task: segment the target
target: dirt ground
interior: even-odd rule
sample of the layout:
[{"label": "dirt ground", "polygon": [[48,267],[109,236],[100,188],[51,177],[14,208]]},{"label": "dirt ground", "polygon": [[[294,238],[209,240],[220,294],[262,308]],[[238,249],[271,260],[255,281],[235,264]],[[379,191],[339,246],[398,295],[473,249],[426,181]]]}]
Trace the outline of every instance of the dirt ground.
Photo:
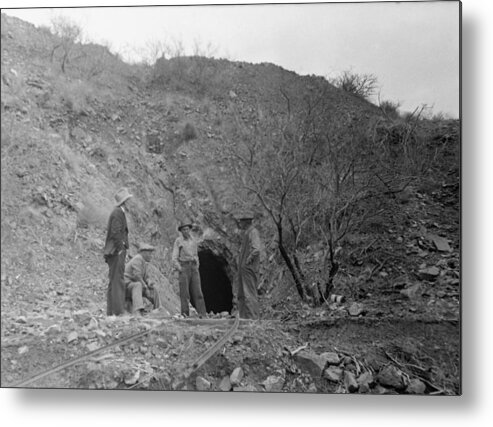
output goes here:
[{"label": "dirt ground", "polygon": [[[461,393],[461,327],[459,121],[430,122],[429,141],[444,149],[437,169],[391,201],[393,208],[362,230],[347,237],[333,293],[344,299],[314,307],[301,302],[282,264],[274,259],[273,242],[265,242],[271,251],[262,270],[260,322],[241,322],[238,328],[200,368],[193,365],[225,335],[234,321],[215,313],[210,319],[177,320],[177,284],[170,271],[169,252],[176,234],[177,208],[195,212],[203,225],[229,236],[235,235],[222,214],[229,195],[225,142],[234,139],[227,124],[233,120],[228,107],[232,102],[248,120],[256,120],[255,107],[261,98],[267,112],[281,107],[274,93],[279,71],[277,67],[228,63],[222,64],[238,79],[233,99],[229,88],[218,86],[215,99],[196,98],[193,91],[150,90],[139,73],[119,61],[98,85],[59,74],[48,59],[53,37],[29,25],[2,16],[1,261],[1,386],[6,387],[326,393],[419,394],[457,395]],[[135,209],[129,217],[132,252],[140,238],[158,246],[152,268],[163,294],[166,309],[140,318],[127,315],[116,318],[106,316],[107,267],[101,256],[107,216],[116,190],[121,185],[129,185],[135,194]],[[348,104],[352,99],[334,88],[330,92],[336,105],[374,115],[377,108],[366,103]],[[320,269],[316,243],[301,256],[307,271]],[[221,248],[223,260],[231,260],[237,248],[220,238],[208,249]],[[180,131],[191,122],[199,132],[199,138],[183,142]],[[306,88],[305,81],[288,72],[286,77],[302,96]],[[161,135],[157,149],[149,146],[154,134]],[[36,375],[49,370],[55,371],[35,379]]]}]

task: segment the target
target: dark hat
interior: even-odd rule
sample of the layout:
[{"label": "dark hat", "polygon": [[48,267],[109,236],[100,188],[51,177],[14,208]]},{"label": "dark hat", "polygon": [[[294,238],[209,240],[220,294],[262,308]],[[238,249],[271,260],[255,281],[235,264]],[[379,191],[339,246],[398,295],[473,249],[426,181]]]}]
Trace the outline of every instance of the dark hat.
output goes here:
[{"label": "dark hat", "polygon": [[180,231],[185,227],[193,228],[193,226],[192,222],[188,221],[182,221],[178,227],[178,231]]},{"label": "dark hat", "polygon": [[235,214],[235,218],[238,220],[247,219],[247,220],[251,220],[254,218],[254,214],[252,211],[248,210],[242,210],[244,211],[240,211]]},{"label": "dark hat", "polygon": [[114,197],[115,197],[116,205],[119,206],[125,202],[125,201],[134,196],[132,194],[131,195],[127,189],[128,188],[121,188],[121,189],[117,191]]},{"label": "dark hat", "polygon": [[146,251],[155,251],[156,248],[149,244],[143,243],[139,245],[139,252]]}]

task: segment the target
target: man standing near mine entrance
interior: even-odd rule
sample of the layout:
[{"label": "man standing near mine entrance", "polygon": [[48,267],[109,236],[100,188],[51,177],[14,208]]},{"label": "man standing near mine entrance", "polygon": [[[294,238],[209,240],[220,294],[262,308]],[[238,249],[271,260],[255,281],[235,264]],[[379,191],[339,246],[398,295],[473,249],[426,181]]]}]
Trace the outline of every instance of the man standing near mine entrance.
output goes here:
[{"label": "man standing near mine entrance", "polygon": [[126,289],[126,297],[132,301],[132,307],[131,312],[138,317],[144,315],[144,306],[143,297],[147,298],[153,305],[154,310],[161,306],[159,293],[152,282],[148,279],[147,268],[155,248],[152,246],[144,243],[140,245],[138,254],[133,257],[127,264],[125,268],[124,278]]},{"label": "man standing near mine entrance", "polygon": [[178,270],[179,274],[179,282],[181,309],[181,315],[189,317],[189,301],[191,300],[200,317],[206,316],[206,311],[205,302],[202,291],[199,270],[198,245],[200,241],[192,232],[192,230],[200,232],[199,227],[195,226],[190,222],[185,221],[180,224],[178,230],[181,234],[174,242],[172,257],[172,263],[174,268]]},{"label": "man standing near mine entrance", "polygon": [[115,195],[116,205],[109,217],[105,246],[103,252],[105,261],[109,267],[109,283],[107,293],[107,315],[120,315],[124,313],[125,309],[125,293],[124,274],[126,255],[126,251],[129,247],[128,234],[128,229],[125,212],[126,207],[126,203],[132,196],[126,188],[121,188]]},{"label": "man standing near mine entrance", "polygon": [[242,234],[242,239],[237,263],[238,269],[236,284],[233,294],[233,307],[238,309],[240,318],[251,319],[259,319],[259,303],[257,290],[259,271],[261,244],[259,232],[253,225],[254,214],[250,211],[244,211],[236,215],[238,226]]}]

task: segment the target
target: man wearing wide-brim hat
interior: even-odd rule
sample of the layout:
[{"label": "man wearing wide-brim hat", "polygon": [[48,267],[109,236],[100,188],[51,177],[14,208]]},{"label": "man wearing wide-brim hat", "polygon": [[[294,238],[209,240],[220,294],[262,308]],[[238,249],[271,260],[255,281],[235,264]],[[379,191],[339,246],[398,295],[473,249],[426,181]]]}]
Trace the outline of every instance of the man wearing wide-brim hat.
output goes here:
[{"label": "man wearing wide-brim hat", "polygon": [[180,233],[174,243],[172,255],[172,262],[173,266],[179,273],[179,284],[180,294],[181,314],[187,318],[189,315],[189,304],[190,300],[201,318],[206,315],[205,301],[203,295],[199,271],[199,266],[198,247],[200,240],[197,236],[191,233],[193,229],[201,233],[200,227],[196,226],[190,221],[182,221],[177,229]]},{"label": "man wearing wide-brim hat", "polygon": [[148,244],[144,243],[139,246],[138,254],[133,257],[127,264],[125,268],[124,279],[126,290],[126,297],[131,300],[132,304],[131,312],[135,315],[140,316],[144,314],[144,304],[143,297],[147,298],[153,305],[154,310],[161,306],[159,294],[154,284],[149,280],[148,271],[148,265],[156,248]]},{"label": "man wearing wide-brim hat", "polygon": [[250,210],[244,210],[235,214],[241,234],[242,238],[237,264],[238,268],[237,279],[233,291],[233,309],[238,309],[240,318],[253,319],[258,319],[260,314],[257,286],[258,285],[261,244],[259,232],[253,225],[254,213]]},{"label": "man wearing wide-brim hat", "polygon": [[125,212],[128,200],[133,197],[126,188],[122,188],[116,192],[115,197],[116,206],[111,213],[108,221],[106,241],[103,252],[105,260],[109,267],[109,283],[107,293],[107,315],[122,315],[125,311],[125,294],[124,273],[126,256],[126,252],[129,247],[127,222]]}]

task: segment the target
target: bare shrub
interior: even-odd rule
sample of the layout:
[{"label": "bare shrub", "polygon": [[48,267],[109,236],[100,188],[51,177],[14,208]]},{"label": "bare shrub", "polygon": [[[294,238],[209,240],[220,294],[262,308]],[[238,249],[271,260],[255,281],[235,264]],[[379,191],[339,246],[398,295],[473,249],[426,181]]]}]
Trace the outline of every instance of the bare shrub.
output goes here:
[{"label": "bare shrub", "polygon": [[107,47],[91,44],[80,45],[77,57],[73,58],[71,62],[74,66],[74,72],[77,77],[89,80],[95,79],[105,73],[112,73],[117,67],[117,63],[120,62],[109,50]]},{"label": "bare shrub", "polygon": [[348,70],[346,70],[341,75],[330,81],[333,84],[346,92],[351,93],[361,98],[368,100],[375,92],[377,88],[378,78],[372,74],[358,74]]},{"label": "bare shrub", "polygon": [[58,37],[58,41],[53,48],[51,52],[51,60],[53,63],[56,58],[60,63],[61,72],[65,73],[67,64],[70,62],[76,48],[76,44],[82,40],[82,28],[73,21],[66,17],[62,16],[52,17],[51,24],[52,33]]},{"label": "bare shrub", "polygon": [[61,102],[68,111],[78,114],[85,112],[88,108],[89,102],[93,96],[93,88],[89,83],[79,80],[74,80],[60,79],[56,81],[54,93],[55,102]]},{"label": "bare shrub", "polygon": [[[282,95],[286,101],[286,113],[267,115],[264,121],[257,120],[255,126],[244,123],[238,113],[235,126],[239,131],[235,138],[240,143],[231,147],[232,151],[233,169],[242,189],[255,197],[269,217],[275,231],[278,251],[292,277],[297,291],[301,299],[319,304],[327,300],[342,262],[341,249],[347,234],[363,228],[385,212],[389,203],[388,186],[382,185],[380,176],[383,172],[387,183],[392,183],[392,191],[401,191],[407,184],[401,171],[408,171],[403,165],[409,160],[399,150],[393,151],[380,149],[386,145],[382,135],[373,138],[368,129],[370,123],[355,113],[341,111],[334,107],[326,93],[322,91],[301,98],[281,88]],[[323,245],[319,252],[319,260],[323,268],[315,276],[306,266],[306,247],[315,243]],[[399,185],[398,189],[393,186],[396,181]]]},{"label": "bare shrub", "polygon": [[394,119],[397,119],[400,115],[399,113],[400,103],[386,100],[380,102],[379,106],[380,110],[384,113],[386,117]]}]

